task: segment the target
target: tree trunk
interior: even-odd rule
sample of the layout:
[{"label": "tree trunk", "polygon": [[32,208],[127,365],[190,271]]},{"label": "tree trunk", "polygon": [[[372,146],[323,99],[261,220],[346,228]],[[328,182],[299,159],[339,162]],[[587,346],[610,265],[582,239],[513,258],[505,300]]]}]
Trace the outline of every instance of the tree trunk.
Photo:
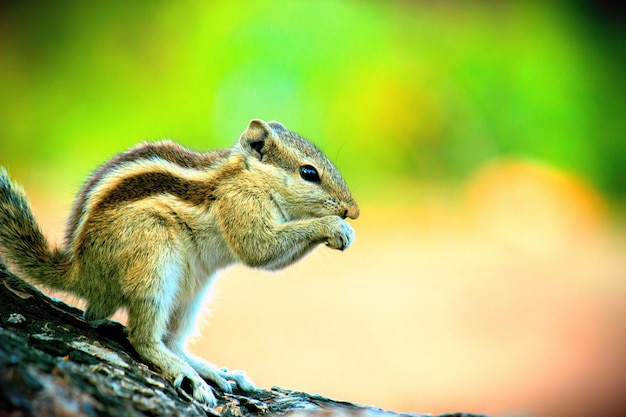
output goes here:
[{"label": "tree trunk", "polygon": [[141,360],[127,340],[124,325],[111,321],[95,329],[82,319],[82,311],[57,300],[50,299],[32,286],[13,275],[0,262],[0,416],[180,416],[249,416],[294,414],[301,415],[348,416],[392,416],[397,414],[378,409],[329,399],[321,396],[275,388],[249,393],[226,394],[216,390],[219,405],[214,410],[200,403],[175,388]]}]

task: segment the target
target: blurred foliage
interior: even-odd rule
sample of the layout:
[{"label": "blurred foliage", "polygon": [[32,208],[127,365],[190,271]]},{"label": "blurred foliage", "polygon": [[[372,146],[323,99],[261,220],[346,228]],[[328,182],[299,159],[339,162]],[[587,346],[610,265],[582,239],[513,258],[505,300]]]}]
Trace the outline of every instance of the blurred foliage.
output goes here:
[{"label": "blurred foliage", "polygon": [[626,190],[624,52],[622,23],[589,2],[501,2],[313,1],[205,1],[61,2],[2,2],[0,13],[0,162],[20,175],[35,172],[46,187],[59,182],[76,186],[99,162],[142,139],[170,137],[190,147],[205,149],[231,146],[252,117],[278,120],[316,142],[336,162],[352,185],[374,194],[387,178],[406,178],[435,183],[454,183],[494,158],[515,155],[541,161],[578,174],[612,197],[623,198]]}]

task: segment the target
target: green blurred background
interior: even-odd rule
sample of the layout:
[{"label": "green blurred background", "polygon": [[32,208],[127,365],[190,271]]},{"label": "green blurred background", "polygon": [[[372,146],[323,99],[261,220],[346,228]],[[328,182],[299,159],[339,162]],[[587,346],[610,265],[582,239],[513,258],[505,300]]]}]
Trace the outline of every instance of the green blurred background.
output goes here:
[{"label": "green blurred background", "polygon": [[[576,299],[590,289],[601,305],[609,293],[623,297],[625,269],[620,256],[624,247],[623,210],[626,193],[626,53],[624,7],[615,2],[573,1],[538,2],[454,1],[200,1],[74,2],[62,0],[51,2],[0,2],[0,161],[32,196],[46,231],[58,237],[73,195],[90,172],[110,156],[145,139],[171,138],[191,148],[206,150],[231,146],[252,118],[277,120],[315,142],[339,167],[362,207],[363,218],[354,223],[363,249],[350,265],[369,259],[383,241],[408,251],[408,256],[449,256],[462,258],[475,242],[466,240],[469,224],[498,239],[504,258],[526,265],[527,251],[539,250],[537,266],[565,262],[590,253],[589,241],[593,241],[594,261],[606,266],[603,284],[593,288],[594,275],[575,289]],[[556,417],[576,394],[561,393],[563,401],[549,408],[542,399],[490,402],[490,388],[472,395],[473,402],[450,388],[449,397],[430,403],[404,386],[403,396],[365,395],[327,385],[308,385],[305,372],[298,387],[403,411],[440,412],[467,407],[464,411],[490,412],[551,410]],[[490,278],[466,289],[459,297],[474,300],[489,292]],[[621,308],[607,315],[615,327],[602,327],[607,334],[625,331]],[[558,300],[571,275],[562,270],[552,295]],[[613,370],[611,386],[624,381],[626,368],[623,359]],[[418,242],[431,249],[432,237],[441,246],[433,253],[410,246]],[[260,377],[265,386],[286,383],[270,374]],[[456,364],[449,379],[468,378]],[[237,368],[247,353],[241,351],[228,365]],[[403,275],[397,263],[386,266],[392,276]],[[257,381],[262,372],[252,364],[245,367]],[[564,372],[554,385],[578,377]],[[554,277],[553,270],[541,269],[537,276]],[[446,301],[446,287],[437,288],[438,297]],[[503,259],[491,254],[482,259],[487,263]],[[611,351],[626,345],[621,335]],[[514,301],[517,291],[507,287],[507,295]],[[464,276],[463,264],[450,275]],[[408,269],[407,280],[421,280]],[[445,378],[439,396],[450,387]],[[550,303],[546,303],[545,316],[552,316]],[[518,379],[513,369],[507,379]],[[523,392],[517,385],[510,392]],[[485,313],[485,323],[494,317]]]},{"label": "green blurred background", "polygon": [[122,2],[56,2],[33,3],[3,2],[0,53],[0,132],[2,163],[22,172],[36,170],[47,173],[41,180],[54,187],[70,179],[80,180],[106,157],[141,140],[169,137],[199,149],[231,146],[251,118],[275,119],[313,139],[330,154],[365,199],[389,176],[439,182],[457,181],[498,155],[517,155],[542,160],[583,176],[609,197],[622,198],[626,189],[624,47],[620,17],[592,2],[472,2],[242,1]]}]

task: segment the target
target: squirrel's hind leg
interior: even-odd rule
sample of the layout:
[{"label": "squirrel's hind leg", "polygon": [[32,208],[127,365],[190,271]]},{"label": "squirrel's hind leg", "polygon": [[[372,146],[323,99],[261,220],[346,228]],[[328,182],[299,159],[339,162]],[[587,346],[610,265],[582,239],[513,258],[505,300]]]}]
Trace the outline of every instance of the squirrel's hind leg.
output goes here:
[{"label": "squirrel's hind leg", "polygon": [[169,349],[195,369],[204,379],[213,383],[226,392],[232,392],[232,387],[229,381],[233,381],[240,390],[245,391],[254,391],[256,387],[249,377],[242,371],[229,371],[225,368],[218,368],[207,361],[201,358],[187,352],[186,346],[187,338],[193,333],[201,307],[210,286],[212,277],[207,280],[204,288],[199,291],[193,296],[191,300],[179,300],[176,308],[170,318],[166,335],[164,338],[164,342]]},{"label": "squirrel's hind leg", "polygon": [[210,386],[206,383],[192,366],[168,349],[163,342],[162,338],[167,320],[167,316],[165,312],[169,310],[169,306],[164,305],[153,298],[149,299],[135,300],[129,308],[129,320],[128,324],[129,340],[139,355],[164,373],[167,378],[171,380],[177,389],[185,390],[185,386],[190,387],[191,394],[197,400],[206,403],[211,406],[215,406],[217,402]]},{"label": "squirrel's hind leg", "polygon": [[174,244],[167,242],[167,235],[163,234],[162,251],[140,253],[147,261],[144,268],[133,271],[136,275],[126,276],[126,289],[125,296],[129,301],[126,305],[128,312],[128,327],[129,341],[142,358],[156,367],[169,379],[178,390],[189,393],[197,400],[215,406],[217,401],[211,388],[192,366],[168,349],[163,340],[167,330],[167,325],[179,301],[176,296],[180,290],[182,270],[179,254]]}]

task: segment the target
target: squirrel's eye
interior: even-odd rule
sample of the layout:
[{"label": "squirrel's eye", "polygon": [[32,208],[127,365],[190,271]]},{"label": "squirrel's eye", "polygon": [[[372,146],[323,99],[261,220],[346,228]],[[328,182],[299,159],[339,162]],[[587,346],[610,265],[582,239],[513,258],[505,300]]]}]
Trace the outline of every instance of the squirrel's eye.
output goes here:
[{"label": "squirrel's eye", "polygon": [[320,182],[320,178],[318,172],[316,168],[310,165],[304,165],[300,167],[300,176],[305,180],[311,182],[318,183]]}]

